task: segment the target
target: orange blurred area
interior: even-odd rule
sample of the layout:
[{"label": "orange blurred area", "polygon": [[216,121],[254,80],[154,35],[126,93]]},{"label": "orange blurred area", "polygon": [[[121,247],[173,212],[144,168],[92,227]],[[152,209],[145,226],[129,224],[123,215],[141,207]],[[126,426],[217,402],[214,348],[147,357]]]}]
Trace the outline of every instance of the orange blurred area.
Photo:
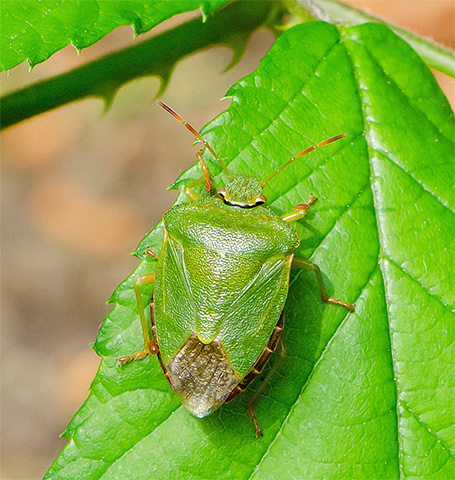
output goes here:
[{"label": "orange blurred area", "polygon": [[[2,252],[2,375],[1,424],[2,458],[0,479],[40,479],[66,442],[58,437],[84,399],[100,362],[90,347],[109,308],[105,303],[117,285],[129,275],[139,261],[129,255],[174,200],[176,193],[165,190],[181,172],[195,162],[191,136],[182,128],[179,135],[173,121],[153,103],[160,84],[157,79],[147,78],[130,83],[119,91],[106,115],[101,100],[86,100],[68,105],[17,125],[2,133],[2,214],[1,218]],[[219,101],[233,83],[254,70],[273,42],[271,32],[261,31],[254,35],[240,64],[223,74],[233,55],[227,48],[219,47],[195,54],[177,65],[163,98],[198,129],[226,108],[230,103]],[[393,0],[371,1],[351,0],[353,4],[454,48],[454,2],[450,0]],[[133,40],[132,29],[124,26],[77,56],[75,49],[69,46],[29,73],[26,64],[21,65],[2,77],[2,90],[6,92],[65,71],[117,49],[142,41],[144,36]],[[438,73],[437,79],[451,102],[455,105],[455,81]],[[160,29],[168,28],[178,20],[165,23]]]},{"label": "orange blurred area", "polygon": [[25,122],[19,127],[6,130],[2,135],[2,150],[4,153],[4,161],[12,163],[17,167],[25,169],[36,168],[41,168],[47,164],[57,161],[64,155],[65,151],[71,144],[77,134],[77,130],[81,125],[77,118],[74,118],[74,112],[66,107],[56,111],[51,115],[42,115],[41,117]]},{"label": "orange blurred area", "polygon": [[75,248],[87,253],[112,257],[125,252],[131,244],[131,238],[140,238],[141,233],[140,209],[121,201],[98,199],[93,198],[74,181],[68,180],[52,180],[36,186],[31,193],[31,211],[34,223],[39,230],[71,248]]}]

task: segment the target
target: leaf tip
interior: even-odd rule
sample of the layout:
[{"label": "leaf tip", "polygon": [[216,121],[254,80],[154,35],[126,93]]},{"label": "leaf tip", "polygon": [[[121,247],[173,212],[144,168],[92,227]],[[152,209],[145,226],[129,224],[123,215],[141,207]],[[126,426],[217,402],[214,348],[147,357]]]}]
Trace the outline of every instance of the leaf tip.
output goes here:
[{"label": "leaf tip", "polygon": [[228,65],[223,69],[223,73],[227,72],[228,71],[238,64],[242,57],[245,51],[246,47],[246,40],[245,38],[245,42],[236,44],[225,44],[226,47],[230,48],[233,54],[231,59]]},{"label": "leaf tip", "polygon": [[135,17],[133,21],[132,26],[134,34],[134,39],[138,37],[137,36],[143,33],[144,33],[142,21],[140,17]]},{"label": "leaf tip", "polygon": [[76,51],[77,56],[81,56],[80,55],[82,51],[82,47],[80,48],[73,43],[72,41],[70,44]]}]

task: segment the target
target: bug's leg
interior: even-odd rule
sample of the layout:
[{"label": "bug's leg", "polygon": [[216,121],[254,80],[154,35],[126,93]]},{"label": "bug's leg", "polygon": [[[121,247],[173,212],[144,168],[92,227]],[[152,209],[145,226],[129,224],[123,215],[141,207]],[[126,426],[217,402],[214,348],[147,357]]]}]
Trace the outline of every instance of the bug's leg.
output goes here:
[{"label": "bug's leg", "polygon": [[320,294],[321,298],[323,302],[342,306],[350,311],[354,310],[354,305],[350,304],[328,296],[323,280],[321,272],[318,266],[314,263],[309,260],[300,258],[294,258],[292,263],[292,267],[312,271],[314,272],[317,278]]},{"label": "bug's leg", "polygon": [[263,435],[258,423],[254,410],[254,406],[257,402],[260,396],[264,390],[270,382],[273,376],[279,368],[284,360],[285,352],[284,344],[281,336],[276,349],[279,355],[274,364],[258,388],[246,403],[246,407],[249,415],[254,424],[255,432],[255,439]]},{"label": "bug's leg", "polygon": [[200,195],[193,191],[194,187],[204,182],[205,182],[205,186],[207,193],[211,193],[213,189],[213,185],[210,173],[207,166],[202,157],[201,152],[197,152],[196,155],[201,166],[203,173],[202,177],[194,181],[185,187],[184,192],[190,201],[194,201],[199,200],[202,198]]},{"label": "bug's leg", "polygon": [[[313,271],[317,278],[322,301],[328,303],[342,306],[350,311],[354,310],[354,305],[350,304],[328,296],[323,280],[321,272],[318,266],[309,260],[297,258],[293,258],[292,267]],[[311,195],[307,203],[297,205],[292,212],[284,215],[281,218],[288,223],[296,221],[304,217],[307,213],[310,206],[316,201],[316,197],[312,196]]]},{"label": "bug's leg", "polygon": [[[150,338],[150,335],[142,301],[140,289],[141,285],[151,284],[155,284],[155,272],[137,277],[134,286],[134,290],[137,302],[144,340],[144,350],[128,356],[121,357],[118,361],[120,365],[132,360],[138,360],[150,354],[157,354],[159,349],[156,340]],[[153,303],[151,306],[153,312]]]},{"label": "bug's leg", "polygon": [[286,214],[281,217],[285,222],[290,223],[302,219],[306,215],[309,208],[317,199],[312,195],[306,203],[299,204],[295,206],[293,211]]}]

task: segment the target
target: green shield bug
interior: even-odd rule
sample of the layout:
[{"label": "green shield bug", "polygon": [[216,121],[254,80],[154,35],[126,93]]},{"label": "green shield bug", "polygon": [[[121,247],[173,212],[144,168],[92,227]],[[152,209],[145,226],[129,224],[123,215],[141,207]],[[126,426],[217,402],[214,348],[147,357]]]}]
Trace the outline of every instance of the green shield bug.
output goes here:
[{"label": "green shield bug", "polygon": [[[311,196],[307,202],[296,206],[292,211],[280,217],[267,207],[263,189],[270,180],[295,159],[346,136],[339,135],[308,148],[289,160],[263,182],[253,175],[232,175],[212,148],[193,127],[163,102],[157,103],[184,125],[211,153],[228,176],[228,183],[213,196],[202,197],[193,189],[204,182],[209,195],[213,188],[210,172],[200,153],[196,154],[203,173],[202,177],[186,186],[184,192],[189,202],[173,206],[164,215],[164,238],[160,254],[147,250],[158,261],[155,273],[137,277],[134,287],[142,328],[145,347],[143,351],[119,359],[120,364],[139,359],[149,354],[157,354],[162,369],[171,387],[181,398],[187,409],[197,417],[205,417],[224,403],[232,401],[246,388],[263,369],[272,354],[281,344],[281,335],[284,325],[283,311],[288,292],[291,267],[313,271],[317,278],[322,301],[353,310],[354,306],[328,296],[319,268],[309,260],[293,257],[300,241],[297,231],[289,224],[303,218],[316,198]],[[151,305],[151,336],[142,303],[140,288],[145,284],[155,284]],[[254,404],[267,382],[266,380],[247,403],[248,412],[254,424],[256,436],[262,435],[253,408]],[[267,381],[276,369],[277,364],[268,372]]]}]

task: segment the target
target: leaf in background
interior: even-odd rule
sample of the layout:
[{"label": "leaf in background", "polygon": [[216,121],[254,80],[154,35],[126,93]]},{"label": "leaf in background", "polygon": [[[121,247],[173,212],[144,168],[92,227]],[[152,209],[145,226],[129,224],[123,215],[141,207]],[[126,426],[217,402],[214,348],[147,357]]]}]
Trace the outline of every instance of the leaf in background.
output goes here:
[{"label": "leaf in background", "polygon": [[148,2],[129,0],[90,0],[78,1],[44,0],[39,2],[10,0],[2,0],[2,27],[0,35],[0,48],[1,54],[0,71],[7,70],[28,59],[31,68],[49,58],[52,54],[70,44],[79,50],[90,46],[119,26],[132,25],[136,34],[144,33],[165,20],[177,14],[201,8],[204,16],[209,15],[228,0],[181,0],[177,1],[159,0]]},{"label": "leaf in background", "polygon": [[[430,72],[411,48],[383,25],[367,24],[347,30],[316,22],[294,27],[280,37],[255,72],[234,85],[228,93],[233,105],[203,130],[205,137],[233,172],[250,172],[264,178],[299,151],[328,137],[346,132],[348,137],[314,152],[289,166],[266,186],[265,193],[273,210],[282,215],[313,194],[319,198],[304,221],[295,225],[302,240],[298,255],[312,258],[321,267],[330,295],[356,303],[355,313],[321,303],[314,277],[307,271],[293,274],[286,310],[286,358],[255,409],[265,437],[256,440],[243,404],[256,387],[205,419],[194,418],[171,392],[154,357],[118,368],[117,357],[140,350],[142,339],[132,288],[134,276],[154,270],[154,261],[145,260],[111,297],[117,303],[103,324],[94,349],[103,358],[89,396],[64,433],[71,440],[47,474],[47,478],[214,478],[337,478],[350,479],[449,478],[454,469],[453,367],[454,248],[453,113]],[[146,245],[159,250],[163,228],[159,226],[141,242],[138,251],[142,256]],[[225,180],[216,164],[210,163],[217,187]],[[194,166],[178,182],[201,175]]]},{"label": "leaf in background", "polygon": [[32,116],[39,114],[70,102],[91,96],[103,98],[108,106],[119,88],[135,78],[151,75],[158,77],[161,81],[161,90],[164,89],[176,64],[185,56],[213,45],[223,45],[229,47],[234,54],[229,66],[233,66],[242,56],[248,40],[252,33],[262,26],[278,24],[285,11],[283,8],[271,8],[272,2],[259,2],[234,2],[214,14],[203,24],[199,18],[187,22],[147,40],[81,66],[70,71],[36,83],[24,88],[5,95],[0,98],[0,129],[5,128]]}]

